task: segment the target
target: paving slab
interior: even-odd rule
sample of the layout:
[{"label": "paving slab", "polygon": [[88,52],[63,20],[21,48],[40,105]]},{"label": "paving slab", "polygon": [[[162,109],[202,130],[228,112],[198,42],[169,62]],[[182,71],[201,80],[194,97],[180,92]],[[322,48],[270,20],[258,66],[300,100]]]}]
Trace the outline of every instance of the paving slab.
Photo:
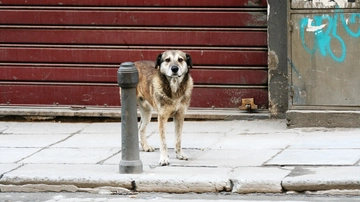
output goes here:
[{"label": "paving slab", "polygon": [[218,149],[284,149],[292,144],[298,140],[299,134],[295,133],[278,133],[274,134],[234,134],[225,136],[211,148]]},{"label": "paving slab", "polygon": [[49,148],[41,151],[21,161],[21,163],[42,164],[95,164],[104,160],[120,152],[120,148]]},{"label": "paving slab", "polygon": [[350,131],[345,129],[341,130],[338,129],[334,132],[320,131],[305,133],[303,133],[301,139],[290,146],[291,149],[299,149],[297,148],[306,149],[339,149],[344,148],[351,149],[349,148],[356,149],[360,149],[360,138],[359,138],[360,131],[358,132]]},{"label": "paving slab", "polygon": [[13,125],[12,125],[2,132],[5,134],[57,134],[63,134],[65,133],[70,134],[81,131],[83,129],[88,125],[90,124],[86,123],[57,123],[50,122],[52,123],[46,122],[19,122]]},{"label": "paving slab", "polygon": [[15,163],[21,160],[26,157],[35,153],[41,149],[39,148],[0,148],[0,159],[1,163]]},{"label": "paving slab", "polygon": [[65,139],[70,136],[68,135],[70,134],[56,134],[52,135],[44,134],[40,135],[34,134],[29,134],[23,135],[19,134],[15,135],[1,135],[0,133],[0,147],[45,147],[58,142]]},{"label": "paving slab", "polygon": [[353,190],[356,189],[360,189],[360,167],[354,166],[345,166],[341,167],[334,166],[330,167],[297,167],[283,180],[282,185],[286,190],[299,191],[315,191],[320,190],[343,189]]},{"label": "paving slab", "polygon": [[113,133],[121,135],[121,122],[113,122],[105,123],[102,122],[98,123],[91,123],[88,125],[86,125],[80,133],[90,134],[95,133],[95,134],[99,133],[102,134],[109,133]]},{"label": "paving slab", "polygon": [[[233,130],[234,126],[237,122],[231,121],[184,121],[183,133],[202,133],[206,132],[217,133],[225,133],[229,132]],[[174,132],[175,129],[174,122],[168,122],[167,127],[167,131],[170,132]]]},{"label": "paving slab", "polygon": [[[184,121],[183,133],[202,133],[206,132],[217,133],[226,133],[232,131],[234,127],[237,123],[236,121]],[[157,121],[153,121],[148,124],[147,128],[148,132],[158,132],[158,123]],[[166,125],[166,130],[169,134],[169,132],[174,133],[175,129],[175,126],[173,121],[169,121]]]},{"label": "paving slab", "polygon": [[234,173],[235,177],[231,178],[234,188],[233,186],[232,192],[243,194],[252,193],[282,193],[283,191],[282,184],[282,180],[291,172],[292,168],[285,168],[287,169],[282,168],[274,167],[276,168],[270,167],[243,167],[239,168],[235,168]]},{"label": "paving slab", "polygon": [[[209,148],[211,147],[225,135],[224,133],[215,133],[197,132],[189,133],[187,132],[182,134],[182,148],[203,149]],[[159,148],[160,146],[160,138],[158,133],[155,133],[148,138],[148,142],[151,146],[155,148]],[[175,146],[175,134],[173,133],[167,133],[166,138],[166,140],[168,148],[174,148]]]},{"label": "paving slab", "polygon": [[189,164],[198,165],[207,165],[223,167],[229,167],[250,166],[260,166],[277,154],[281,150],[271,149],[252,149],[254,150],[244,149],[231,150],[223,149],[210,149],[212,150],[207,150],[200,156],[199,156],[194,160],[189,160]]},{"label": "paving slab", "polygon": [[0,175],[4,174],[5,173],[15,169],[19,167],[20,166],[22,166],[22,164],[14,164],[8,163],[10,164],[6,163],[1,163],[0,166]]},{"label": "paving slab", "polygon": [[120,134],[112,133],[108,133],[106,132],[102,133],[98,132],[100,133],[84,133],[76,134],[74,135],[62,142],[53,146],[53,147],[60,148],[95,148],[109,148],[116,147],[121,148],[121,136]]},{"label": "paving slab", "polygon": [[266,163],[266,165],[320,165],[355,165],[360,159],[360,149],[314,149],[310,150],[306,149],[286,149]]},{"label": "paving slab", "polygon": [[[170,149],[168,150],[169,154],[170,164],[172,166],[189,166],[190,163],[191,165],[192,160],[201,155],[204,151],[200,150],[192,149],[184,149],[185,154],[187,155],[189,159],[188,161],[180,160],[176,159],[176,155],[174,149]],[[160,157],[160,153],[158,149],[153,152],[147,152],[141,151],[140,154],[140,158],[142,162],[144,167],[151,167],[158,166]],[[121,153],[119,153],[103,162],[103,164],[108,165],[119,165],[119,164],[121,160]]]},{"label": "paving slab", "polygon": [[227,134],[252,134],[256,133],[265,134],[288,131],[290,132],[294,131],[286,128],[286,122],[285,120],[265,119],[263,120],[244,120],[240,121],[240,120],[236,121],[232,121],[233,125],[232,131]]},{"label": "paving slab", "polygon": [[6,130],[10,127],[18,123],[14,122],[0,122],[0,133],[1,133]]}]

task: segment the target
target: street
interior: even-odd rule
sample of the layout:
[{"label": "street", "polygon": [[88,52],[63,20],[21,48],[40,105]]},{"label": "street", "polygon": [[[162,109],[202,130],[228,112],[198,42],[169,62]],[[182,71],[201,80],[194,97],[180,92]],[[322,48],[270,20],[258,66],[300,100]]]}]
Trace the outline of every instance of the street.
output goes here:
[{"label": "street", "polygon": [[166,201],[175,202],[179,201],[190,200],[195,202],[216,201],[230,202],[237,201],[257,201],[261,202],[270,201],[291,201],[295,202],[312,201],[318,202],[339,201],[345,202],[356,201],[360,201],[360,196],[342,195],[329,195],[295,194],[248,194],[244,195],[236,194],[211,193],[199,194],[194,193],[184,194],[153,193],[140,193],[132,195],[113,195],[99,194],[77,193],[54,193],[48,192],[46,193],[0,193],[0,202],[40,202],[92,202],[92,201],[96,202],[135,201],[160,201],[158,202]]}]

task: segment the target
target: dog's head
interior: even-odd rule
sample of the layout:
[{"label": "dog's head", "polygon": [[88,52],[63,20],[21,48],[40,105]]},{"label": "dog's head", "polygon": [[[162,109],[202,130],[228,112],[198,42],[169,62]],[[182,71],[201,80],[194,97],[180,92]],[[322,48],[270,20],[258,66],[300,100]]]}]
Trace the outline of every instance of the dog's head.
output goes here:
[{"label": "dog's head", "polygon": [[189,68],[192,68],[192,61],[190,55],[181,51],[177,50],[171,50],[161,53],[157,58],[155,68],[159,68],[160,72],[165,75],[169,77],[180,77],[184,75],[189,72]]}]

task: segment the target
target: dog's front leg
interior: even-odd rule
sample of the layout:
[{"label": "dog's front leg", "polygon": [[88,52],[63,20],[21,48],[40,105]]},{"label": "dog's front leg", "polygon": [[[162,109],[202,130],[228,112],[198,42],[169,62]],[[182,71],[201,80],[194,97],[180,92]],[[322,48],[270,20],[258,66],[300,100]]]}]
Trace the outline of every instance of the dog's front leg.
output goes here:
[{"label": "dog's front leg", "polygon": [[188,160],[188,158],[186,154],[183,151],[181,146],[182,132],[184,120],[184,114],[182,110],[180,110],[174,115],[175,133],[175,146],[176,158],[180,160]]},{"label": "dog's front leg", "polygon": [[165,166],[170,164],[169,159],[167,146],[166,141],[166,125],[168,118],[168,116],[160,115],[158,115],[158,122],[160,138],[160,159],[159,163],[161,166]]},{"label": "dog's front leg", "polygon": [[158,120],[160,139],[160,159],[159,163],[161,166],[165,166],[170,164],[168,152],[166,142],[166,125],[168,118],[168,116],[162,115],[158,115]]}]

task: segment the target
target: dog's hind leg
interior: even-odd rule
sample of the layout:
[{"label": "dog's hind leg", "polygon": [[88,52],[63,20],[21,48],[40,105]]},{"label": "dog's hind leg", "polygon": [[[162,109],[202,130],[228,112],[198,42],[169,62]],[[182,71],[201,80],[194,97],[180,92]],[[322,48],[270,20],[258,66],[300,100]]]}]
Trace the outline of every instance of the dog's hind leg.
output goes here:
[{"label": "dog's hind leg", "polygon": [[180,110],[174,115],[175,133],[175,146],[176,158],[180,160],[188,160],[188,158],[184,152],[183,151],[181,146],[182,132],[183,125],[184,121],[184,113]]},{"label": "dog's hind leg", "polygon": [[154,148],[149,145],[147,141],[146,134],[146,128],[148,124],[151,120],[151,110],[153,110],[149,107],[144,106],[139,104],[139,107],[141,116],[139,128],[140,137],[141,145],[144,151],[147,152],[153,152],[154,150]]}]

